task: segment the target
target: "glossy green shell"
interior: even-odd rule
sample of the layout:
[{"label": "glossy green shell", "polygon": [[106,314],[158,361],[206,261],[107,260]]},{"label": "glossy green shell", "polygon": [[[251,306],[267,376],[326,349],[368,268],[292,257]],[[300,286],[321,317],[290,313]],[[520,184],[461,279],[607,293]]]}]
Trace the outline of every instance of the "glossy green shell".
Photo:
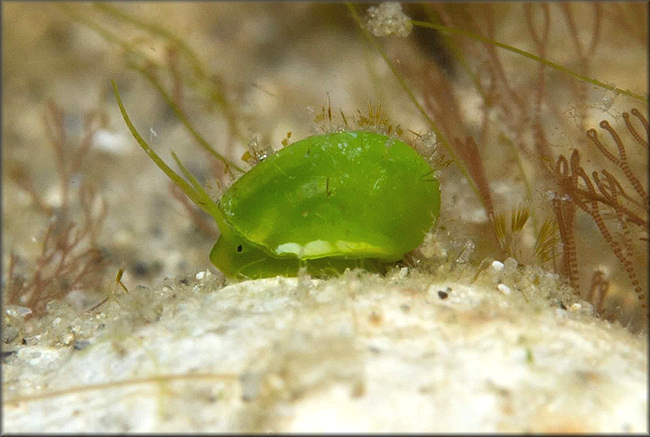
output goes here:
[{"label": "glossy green shell", "polygon": [[357,267],[379,272],[421,244],[426,233],[436,222],[440,206],[440,188],[431,168],[415,150],[401,141],[377,133],[352,131],[313,136],[297,142],[275,153],[243,175],[215,203],[176,156],[172,154],[186,179],[177,174],[149,147],[130,121],[113,80],[114,92],[122,115],[133,136],[152,160],[191,200],[214,218],[220,230],[220,236],[210,254],[210,261],[228,277],[257,278],[279,275],[296,276],[302,267],[313,275],[322,276]]},{"label": "glossy green shell", "polygon": [[371,132],[353,131],[314,136],[301,140],[275,153],[238,179],[219,199],[218,206],[223,213],[229,229],[223,230],[210,255],[211,262],[228,276],[261,277],[277,275],[296,275],[301,265],[313,274],[340,272],[347,267],[360,267],[380,271],[385,264],[399,260],[423,241],[424,236],[437,219],[440,203],[439,185],[429,165],[415,150],[401,141]]}]

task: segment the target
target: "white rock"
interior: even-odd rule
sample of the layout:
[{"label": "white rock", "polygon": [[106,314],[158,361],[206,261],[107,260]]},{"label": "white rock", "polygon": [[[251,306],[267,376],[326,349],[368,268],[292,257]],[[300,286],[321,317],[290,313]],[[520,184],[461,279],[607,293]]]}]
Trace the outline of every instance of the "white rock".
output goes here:
[{"label": "white rock", "polygon": [[504,264],[501,262],[497,260],[494,260],[491,265],[494,270],[498,272],[500,272],[504,270]]},{"label": "white rock", "polygon": [[509,287],[502,283],[501,283],[497,285],[497,289],[506,295],[510,295],[511,294],[511,290]]},{"label": "white rock", "polygon": [[[25,346],[4,365],[4,429],[8,432],[249,432],[379,431],[388,432],[645,432],[647,428],[647,349],[645,339],[582,311],[558,311],[556,297],[540,300],[539,293],[503,293],[490,286],[421,278],[387,279],[350,274],[329,281],[276,278],[242,282],[211,291],[190,292],[193,283],[167,293],[135,287],[128,298],[163,310],[142,320],[125,302],[106,304],[103,324],[86,348]],[[448,289],[452,299],[440,299],[436,291]]]}]

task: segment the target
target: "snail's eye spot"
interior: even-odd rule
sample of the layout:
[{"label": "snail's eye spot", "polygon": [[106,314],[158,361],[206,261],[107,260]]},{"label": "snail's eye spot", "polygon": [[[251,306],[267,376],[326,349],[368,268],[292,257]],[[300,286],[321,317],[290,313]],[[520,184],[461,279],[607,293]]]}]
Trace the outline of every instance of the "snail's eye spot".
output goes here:
[{"label": "snail's eye spot", "polygon": [[238,245],[236,249],[238,253],[240,253],[244,250],[243,249],[242,245]]}]

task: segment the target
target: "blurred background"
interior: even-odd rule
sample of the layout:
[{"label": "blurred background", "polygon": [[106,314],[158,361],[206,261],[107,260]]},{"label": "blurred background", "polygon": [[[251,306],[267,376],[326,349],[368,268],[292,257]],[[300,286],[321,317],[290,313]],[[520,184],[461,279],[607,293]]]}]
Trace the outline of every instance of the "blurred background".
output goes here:
[{"label": "blurred background", "polygon": [[[103,297],[121,268],[126,287],[186,277],[211,267],[208,255],[217,235],[216,226],[190,206],[135,143],[121,118],[109,80],[116,80],[131,118],[146,140],[169,163],[172,149],[215,197],[237,175],[199,147],[196,132],[227,158],[244,168],[243,153],[282,148],[283,139],[289,142],[345,125],[341,118],[359,123],[368,118],[402,127],[404,137],[439,167],[443,203],[439,224],[423,250],[409,258],[410,264],[433,272],[441,262],[481,264],[481,260],[515,258],[520,264],[536,264],[561,276],[605,316],[637,330],[645,324],[643,301],[647,292],[647,7],[644,3],[432,4],[355,4],[246,2],[2,3],[2,119],[3,285],[5,302],[42,313],[50,299],[74,296],[80,309]],[[569,69],[573,75],[499,47],[485,39],[513,46]],[[420,22],[464,30],[464,35],[406,23],[402,14]]]}]

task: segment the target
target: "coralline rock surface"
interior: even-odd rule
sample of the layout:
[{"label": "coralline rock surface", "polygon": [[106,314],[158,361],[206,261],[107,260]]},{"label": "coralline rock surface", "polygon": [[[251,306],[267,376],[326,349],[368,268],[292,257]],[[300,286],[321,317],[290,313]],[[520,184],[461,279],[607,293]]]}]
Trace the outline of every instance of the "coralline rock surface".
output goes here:
[{"label": "coralline rock surface", "polygon": [[190,280],[171,281],[155,290],[140,287],[107,303],[93,314],[79,315],[66,306],[53,307],[42,323],[54,325],[15,349],[4,364],[4,431],[13,432],[303,431],[562,432],[647,432],[647,349],[645,339],[593,316],[590,305],[570,297],[551,274],[496,263],[473,279],[446,280],[401,269],[386,277],[351,272],[337,279],[277,278],[242,282],[222,287],[220,277],[203,271]]}]

